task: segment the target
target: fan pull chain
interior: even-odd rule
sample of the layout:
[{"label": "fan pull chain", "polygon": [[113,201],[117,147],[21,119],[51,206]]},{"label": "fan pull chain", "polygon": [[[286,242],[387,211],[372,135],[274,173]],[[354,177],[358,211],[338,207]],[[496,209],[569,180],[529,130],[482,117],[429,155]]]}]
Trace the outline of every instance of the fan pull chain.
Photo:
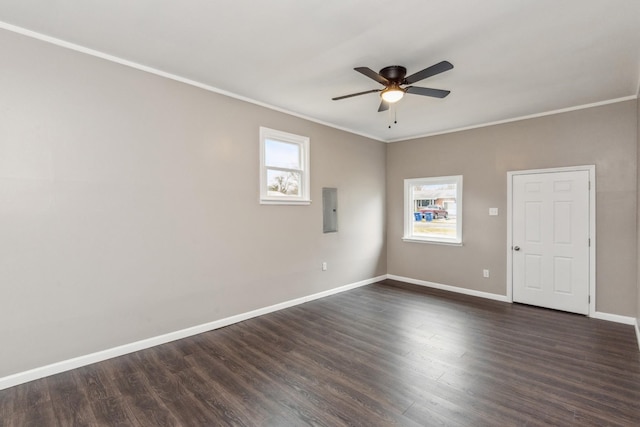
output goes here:
[{"label": "fan pull chain", "polygon": [[[392,104],[389,110],[389,115],[391,115],[393,110],[394,119],[393,124],[397,124],[397,111],[395,108],[395,104]],[[388,127],[390,130],[392,126],[390,123]],[[390,119],[391,121],[391,118]]]}]

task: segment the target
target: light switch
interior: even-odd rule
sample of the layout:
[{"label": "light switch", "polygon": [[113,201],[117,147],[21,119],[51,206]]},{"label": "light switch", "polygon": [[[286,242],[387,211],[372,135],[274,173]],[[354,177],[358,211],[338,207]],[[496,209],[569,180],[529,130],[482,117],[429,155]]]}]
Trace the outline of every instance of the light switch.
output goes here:
[{"label": "light switch", "polygon": [[489,208],[489,215],[492,216],[497,216],[498,214],[498,208]]}]

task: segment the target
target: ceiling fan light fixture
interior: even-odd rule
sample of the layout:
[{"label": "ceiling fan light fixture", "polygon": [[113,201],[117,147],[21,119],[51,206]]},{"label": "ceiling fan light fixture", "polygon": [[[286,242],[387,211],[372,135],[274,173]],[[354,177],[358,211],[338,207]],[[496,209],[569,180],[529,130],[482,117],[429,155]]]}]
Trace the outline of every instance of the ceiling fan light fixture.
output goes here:
[{"label": "ceiling fan light fixture", "polygon": [[367,67],[356,67],[354,70],[384,86],[384,89],[375,89],[331,98],[335,101],[371,93],[379,93],[382,100],[377,112],[389,111],[391,104],[398,102],[406,93],[437,98],[443,98],[449,95],[450,90],[444,90],[413,86],[412,85],[417,82],[452,69],[453,65],[447,61],[442,61],[406,77],[406,68],[398,65],[394,65],[383,68],[378,73]]},{"label": "ceiling fan light fixture", "polygon": [[397,87],[390,87],[382,91],[381,96],[383,100],[389,103],[394,103],[400,100],[404,95],[404,90],[396,86]]}]

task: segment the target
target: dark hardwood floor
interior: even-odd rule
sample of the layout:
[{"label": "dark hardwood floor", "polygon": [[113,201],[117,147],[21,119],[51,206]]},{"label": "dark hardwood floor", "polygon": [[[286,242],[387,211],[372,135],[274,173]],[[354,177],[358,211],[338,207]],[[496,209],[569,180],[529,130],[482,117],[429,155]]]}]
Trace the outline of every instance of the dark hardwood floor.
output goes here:
[{"label": "dark hardwood floor", "polygon": [[300,426],[304,425],[327,426],[423,426],[440,425],[463,426],[640,426],[640,357],[633,327],[540,308],[491,301],[389,281],[384,281],[192,337],[0,391],[0,426]]}]

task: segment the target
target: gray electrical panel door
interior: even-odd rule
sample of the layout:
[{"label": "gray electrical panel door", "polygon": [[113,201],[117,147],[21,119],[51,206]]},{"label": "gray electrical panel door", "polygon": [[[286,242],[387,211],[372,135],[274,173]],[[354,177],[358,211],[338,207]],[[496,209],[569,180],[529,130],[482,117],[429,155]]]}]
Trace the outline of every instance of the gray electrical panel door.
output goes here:
[{"label": "gray electrical panel door", "polygon": [[323,233],[338,232],[337,212],[337,188],[322,188],[323,202]]}]

